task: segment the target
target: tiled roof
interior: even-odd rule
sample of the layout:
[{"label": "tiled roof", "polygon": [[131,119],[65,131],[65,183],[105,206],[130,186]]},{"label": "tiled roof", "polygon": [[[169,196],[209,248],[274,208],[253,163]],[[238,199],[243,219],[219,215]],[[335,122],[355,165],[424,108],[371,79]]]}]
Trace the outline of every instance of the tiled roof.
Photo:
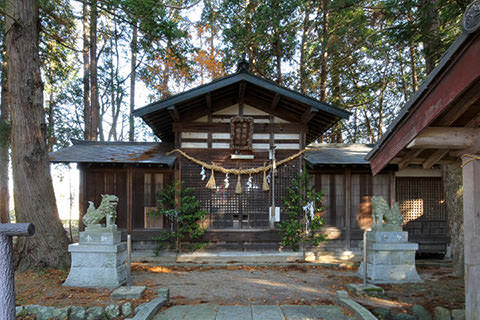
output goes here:
[{"label": "tiled roof", "polygon": [[57,163],[132,163],[155,164],[164,164],[172,167],[176,159],[175,155],[166,155],[167,152],[173,149],[170,145],[162,143],[150,142],[105,142],[72,140],[73,145],[49,154],[50,162]]},{"label": "tiled roof", "polygon": [[305,160],[312,165],[333,164],[352,164],[369,165],[368,161],[364,159],[373,146],[366,144],[313,144],[309,146],[319,150],[307,152],[305,155]]}]

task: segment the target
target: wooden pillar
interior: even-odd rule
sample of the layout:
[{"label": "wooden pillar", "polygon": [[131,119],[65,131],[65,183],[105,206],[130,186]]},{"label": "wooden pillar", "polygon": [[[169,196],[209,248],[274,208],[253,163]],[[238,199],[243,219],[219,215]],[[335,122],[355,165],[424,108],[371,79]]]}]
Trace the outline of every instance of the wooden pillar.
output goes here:
[{"label": "wooden pillar", "polygon": [[345,170],[345,241],[346,249],[350,249],[351,247],[351,192],[351,169],[352,168],[348,167]]},{"label": "wooden pillar", "polygon": [[466,245],[464,246],[465,260],[465,292],[466,320],[480,319],[480,195],[480,160],[472,160],[463,167],[463,192],[464,214],[464,240]]},{"label": "wooden pillar", "polygon": [[393,172],[391,172],[389,176],[390,182],[390,189],[389,187],[390,195],[389,193],[390,201],[390,206],[393,206],[396,201],[396,190],[395,173]]},{"label": "wooden pillar", "polygon": [[80,164],[78,165],[79,173],[79,226],[79,231],[84,231],[83,218],[83,216],[86,211],[86,201],[87,203],[86,194],[86,171],[85,173],[86,168],[84,165]]},{"label": "wooden pillar", "polygon": [[0,223],[0,304],[0,319],[5,320],[15,320],[15,301],[14,278],[13,251],[12,236],[30,236],[34,234],[35,230],[34,225],[29,223],[5,224]]},{"label": "wooden pillar", "polygon": [[127,231],[130,235],[131,234],[133,230],[133,168],[128,166],[127,171]]},{"label": "wooden pillar", "polygon": [[0,253],[2,257],[0,260],[0,308],[0,315],[2,319],[11,320],[15,320],[15,299],[14,278],[13,255],[13,251],[12,238],[0,232]]}]

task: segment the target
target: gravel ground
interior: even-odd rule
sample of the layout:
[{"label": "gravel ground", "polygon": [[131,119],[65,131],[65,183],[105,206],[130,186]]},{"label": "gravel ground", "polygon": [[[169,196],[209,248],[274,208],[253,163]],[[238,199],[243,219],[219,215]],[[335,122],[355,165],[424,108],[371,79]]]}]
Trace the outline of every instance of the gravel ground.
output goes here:
[{"label": "gravel ground", "polygon": [[138,265],[136,271],[132,274],[134,283],[156,287],[168,287],[170,291],[170,300],[172,304],[212,303],[229,305],[264,304],[327,304],[335,302],[335,291],[343,288],[346,283],[360,282],[359,278],[353,277],[354,272],[349,270],[339,270],[316,267],[293,266],[285,267],[246,267],[228,266],[224,268],[182,268],[174,269],[166,267],[146,267]]},{"label": "gravel ground", "polygon": [[[346,268],[330,268],[305,264],[293,264],[287,267],[283,266],[254,267],[229,265],[221,267],[191,266],[164,267],[151,264],[135,264],[133,278],[134,283],[146,285],[152,290],[162,287],[170,288],[171,305],[210,303],[222,305],[250,305],[261,304],[274,305],[291,304],[296,305],[303,304],[307,305],[336,304],[336,290],[345,290],[347,283],[362,283],[361,279],[355,276],[356,269]],[[381,307],[391,309],[393,313],[408,312],[414,304],[421,304],[431,312],[437,305],[452,309],[464,309],[464,280],[451,276],[451,266],[438,265],[416,267],[424,283],[393,285],[380,285],[385,291],[385,295],[380,297],[360,296],[351,296],[354,300],[371,310]]]}]

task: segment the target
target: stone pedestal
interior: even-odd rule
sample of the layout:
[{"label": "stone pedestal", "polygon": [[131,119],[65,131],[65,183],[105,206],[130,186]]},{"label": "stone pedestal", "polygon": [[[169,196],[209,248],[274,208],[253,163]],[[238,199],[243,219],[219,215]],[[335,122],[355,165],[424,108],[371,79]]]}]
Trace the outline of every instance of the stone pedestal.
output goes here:
[{"label": "stone pedestal", "polygon": [[[408,232],[396,232],[374,231],[367,233],[367,277],[369,282],[377,284],[388,283],[402,283],[423,282],[416,271],[415,262],[415,253],[418,248],[418,243],[408,243]],[[363,278],[363,260],[357,275]]]},{"label": "stone pedestal", "polygon": [[69,250],[72,260],[70,272],[63,286],[94,287],[114,288],[126,283],[127,278],[126,257],[126,243],[122,243],[120,239],[121,233],[117,230],[98,227],[88,228],[85,232],[80,232],[79,243],[69,245]]}]

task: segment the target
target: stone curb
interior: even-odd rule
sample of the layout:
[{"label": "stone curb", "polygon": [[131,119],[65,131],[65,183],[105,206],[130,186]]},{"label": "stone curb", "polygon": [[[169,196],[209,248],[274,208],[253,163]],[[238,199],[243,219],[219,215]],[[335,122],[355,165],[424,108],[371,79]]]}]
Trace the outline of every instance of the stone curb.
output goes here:
[{"label": "stone curb", "polygon": [[355,312],[355,314],[363,320],[378,320],[372,313],[362,306],[354,301],[355,300],[350,299],[347,292],[342,290],[340,290],[336,292],[338,301]]},{"label": "stone curb", "polygon": [[162,306],[163,306],[168,302],[169,298],[169,294],[168,289],[160,289],[158,297],[154,299],[147,303],[140,305],[135,309],[138,310],[133,318],[129,318],[124,320],[151,320],[155,316]]},{"label": "stone curb", "polygon": [[299,263],[295,262],[285,263],[243,263],[239,262],[231,263],[167,263],[157,262],[151,261],[153,262],[145,262],[145,264],[150,265],[160,265],[164,267],[187,267],[191,268],[216,267],[274,267],[290,267],[294,266],[317,267],[324,267],[336,269],[341,269],[347,267],[352,267],[356,264],[352,262],[332,263],[313,263],[309,262]]}]

